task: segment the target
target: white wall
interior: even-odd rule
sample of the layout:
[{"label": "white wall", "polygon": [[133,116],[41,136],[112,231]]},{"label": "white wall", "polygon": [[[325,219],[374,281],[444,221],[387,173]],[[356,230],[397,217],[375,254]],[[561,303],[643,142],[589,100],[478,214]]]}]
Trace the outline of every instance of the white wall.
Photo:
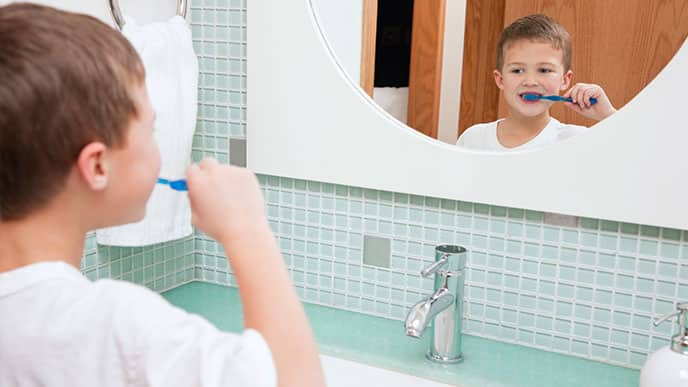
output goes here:
[{"label": "white wall", "polygon": [[456,143],[458,135],[458,129],[462,67],[465,25],[466,0],[446,0],[446,6],[443,60],[438,132],[438,140],[452,144]]},{"label": "white wall", "polygon": [[355,83],[360,85],[361,42],[362,38],[362,0],[312,0],[313,7],[318,17],[318,21],[327,38],[328,43],[332,48],[338,61],[344,68],[348,74]]},{"label": "white wall", "polygon": [[[123,14],[132,16],[140,23],[144,23],[154,21],[161,21],[167,19],[175,14],[177,5],[177,0],[147,0],[143,1],[131,0],[119,0],[120,7]],[[96,17],[111,25],[115,25],[110,13],[108,0],[35,0],[31,2],[50,6],[63,9],[74,12],[86,13]],[[3,5],[19,1],[0,0],[0,5]]]}]

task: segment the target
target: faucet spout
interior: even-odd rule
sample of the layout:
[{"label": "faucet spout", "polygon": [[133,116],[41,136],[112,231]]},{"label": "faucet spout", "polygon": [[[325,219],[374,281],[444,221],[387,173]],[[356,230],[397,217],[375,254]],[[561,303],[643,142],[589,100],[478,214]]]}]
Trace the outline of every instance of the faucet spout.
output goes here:
[{"label": "faucet spout", "polygon": [[405,335],[415,338],[420,338],[428,327],[432,324],[430,343],[430,347],[425,357],[438,363],[457,363],[463,360],[461,349],[462,339],[461,331],[463,314],[464,274],[466,263],[466,249],[460,246],[450,245],[440,245],[435,248],[435,262],[421,271],[421,277],[428,277],[434,274],[434,292],[411,307],[405,321]]},{"label": "faucet spout", "polygon": [[441,287],[428,297],[415,304],[410,310],[407,316],[405,323],[406,335],[416,338],[420,338],[427,327],[436,315],[453,305],[455,297],[446,287]]}]

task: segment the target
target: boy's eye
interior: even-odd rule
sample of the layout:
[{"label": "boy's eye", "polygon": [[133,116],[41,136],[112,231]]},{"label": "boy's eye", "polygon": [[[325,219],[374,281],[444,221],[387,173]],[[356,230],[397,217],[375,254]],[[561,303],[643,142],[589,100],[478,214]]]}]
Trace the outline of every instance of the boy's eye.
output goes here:
[{"label": "boy's eye", "polygon": [[547,68],[540,68],[539,71],[541,73],[547,73],[552,72],[552,70]]},{"label": "boy's eye", "polygon": [[512,68],[510,72],[515,74],[519,74],[523,73],[523,69],[518,68],[514,68],[513,70]]}]

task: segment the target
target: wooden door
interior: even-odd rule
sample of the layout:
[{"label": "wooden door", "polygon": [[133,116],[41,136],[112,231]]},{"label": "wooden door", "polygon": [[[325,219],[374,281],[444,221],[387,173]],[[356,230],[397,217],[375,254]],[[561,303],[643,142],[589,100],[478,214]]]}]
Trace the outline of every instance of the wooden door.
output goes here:
[{"label": "wooden door", "polygon": [[[605,0],[601,1],[583,0],[507,0],[490,1],[469,0],[467,4],[466,41],[464,52],[462,87],[460,111],[459,134],[473,124],[491,121],[506,115],[506,108],[491,75],[496,59],[496,43],[501,29],[520,17],[535,13],[544,13],[554,18],[567,29],[573,39],[573,84],[580,82],[601,84],[616,109],[622,108],[659,73],[674,55],[688,35],[688,0]],[[566,123],[589,126],[595,122],[580,116],[561,104],[555,104],[551,110],[552,116]],[[499,1],[504,2],[503,26],[498,30],[481,25],[480,20],[499,21]],[[480,44],[468,39],[479,37]]]},{"label": "wooden door", "polygon": [[504,16],[505,0],[468,0],[466,4],[466,14],[464,38],[464,46],[459,117],[459,136],[469,127],[477,123],[489,122],[496,119],[498,111],[499,91],[494,82],[492,74],[496,61],[496,51],[499,35],[504,27]]},{"label": "wooden door", "polygon": [[408,122],[409,126],[426,135],[436,139],[438,135],[439,115],[440,104],[445,22],[445,8],[446,0],[418,0],[414,2],[409,83]]}]

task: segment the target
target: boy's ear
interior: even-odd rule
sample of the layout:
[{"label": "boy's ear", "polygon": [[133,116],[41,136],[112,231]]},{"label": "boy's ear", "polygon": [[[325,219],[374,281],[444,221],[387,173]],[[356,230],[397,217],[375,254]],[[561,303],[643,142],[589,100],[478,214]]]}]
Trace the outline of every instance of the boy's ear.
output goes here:
[{"label": "boy's ear", "polygon": [[503,78],[500,71],[496,69],[492,71],[494,72],[493,73],[494,79],[497,86],[500,90],[503,90],[504,86],[503,82]]},{"label": "boy's ear", "polygon": [[102,191],[107,187],[108,179],[108,162],[106,152],[108,148],[101,142],[91,142],[82,149],[77,160],[77,168],[81,177],[88,187],[96,191]]},{"label": "boy's ear", "polygon": [[564,75],[562,82],[561,90],[567,90],[570,86],[573,74],[571,70],[568,70]]}]

